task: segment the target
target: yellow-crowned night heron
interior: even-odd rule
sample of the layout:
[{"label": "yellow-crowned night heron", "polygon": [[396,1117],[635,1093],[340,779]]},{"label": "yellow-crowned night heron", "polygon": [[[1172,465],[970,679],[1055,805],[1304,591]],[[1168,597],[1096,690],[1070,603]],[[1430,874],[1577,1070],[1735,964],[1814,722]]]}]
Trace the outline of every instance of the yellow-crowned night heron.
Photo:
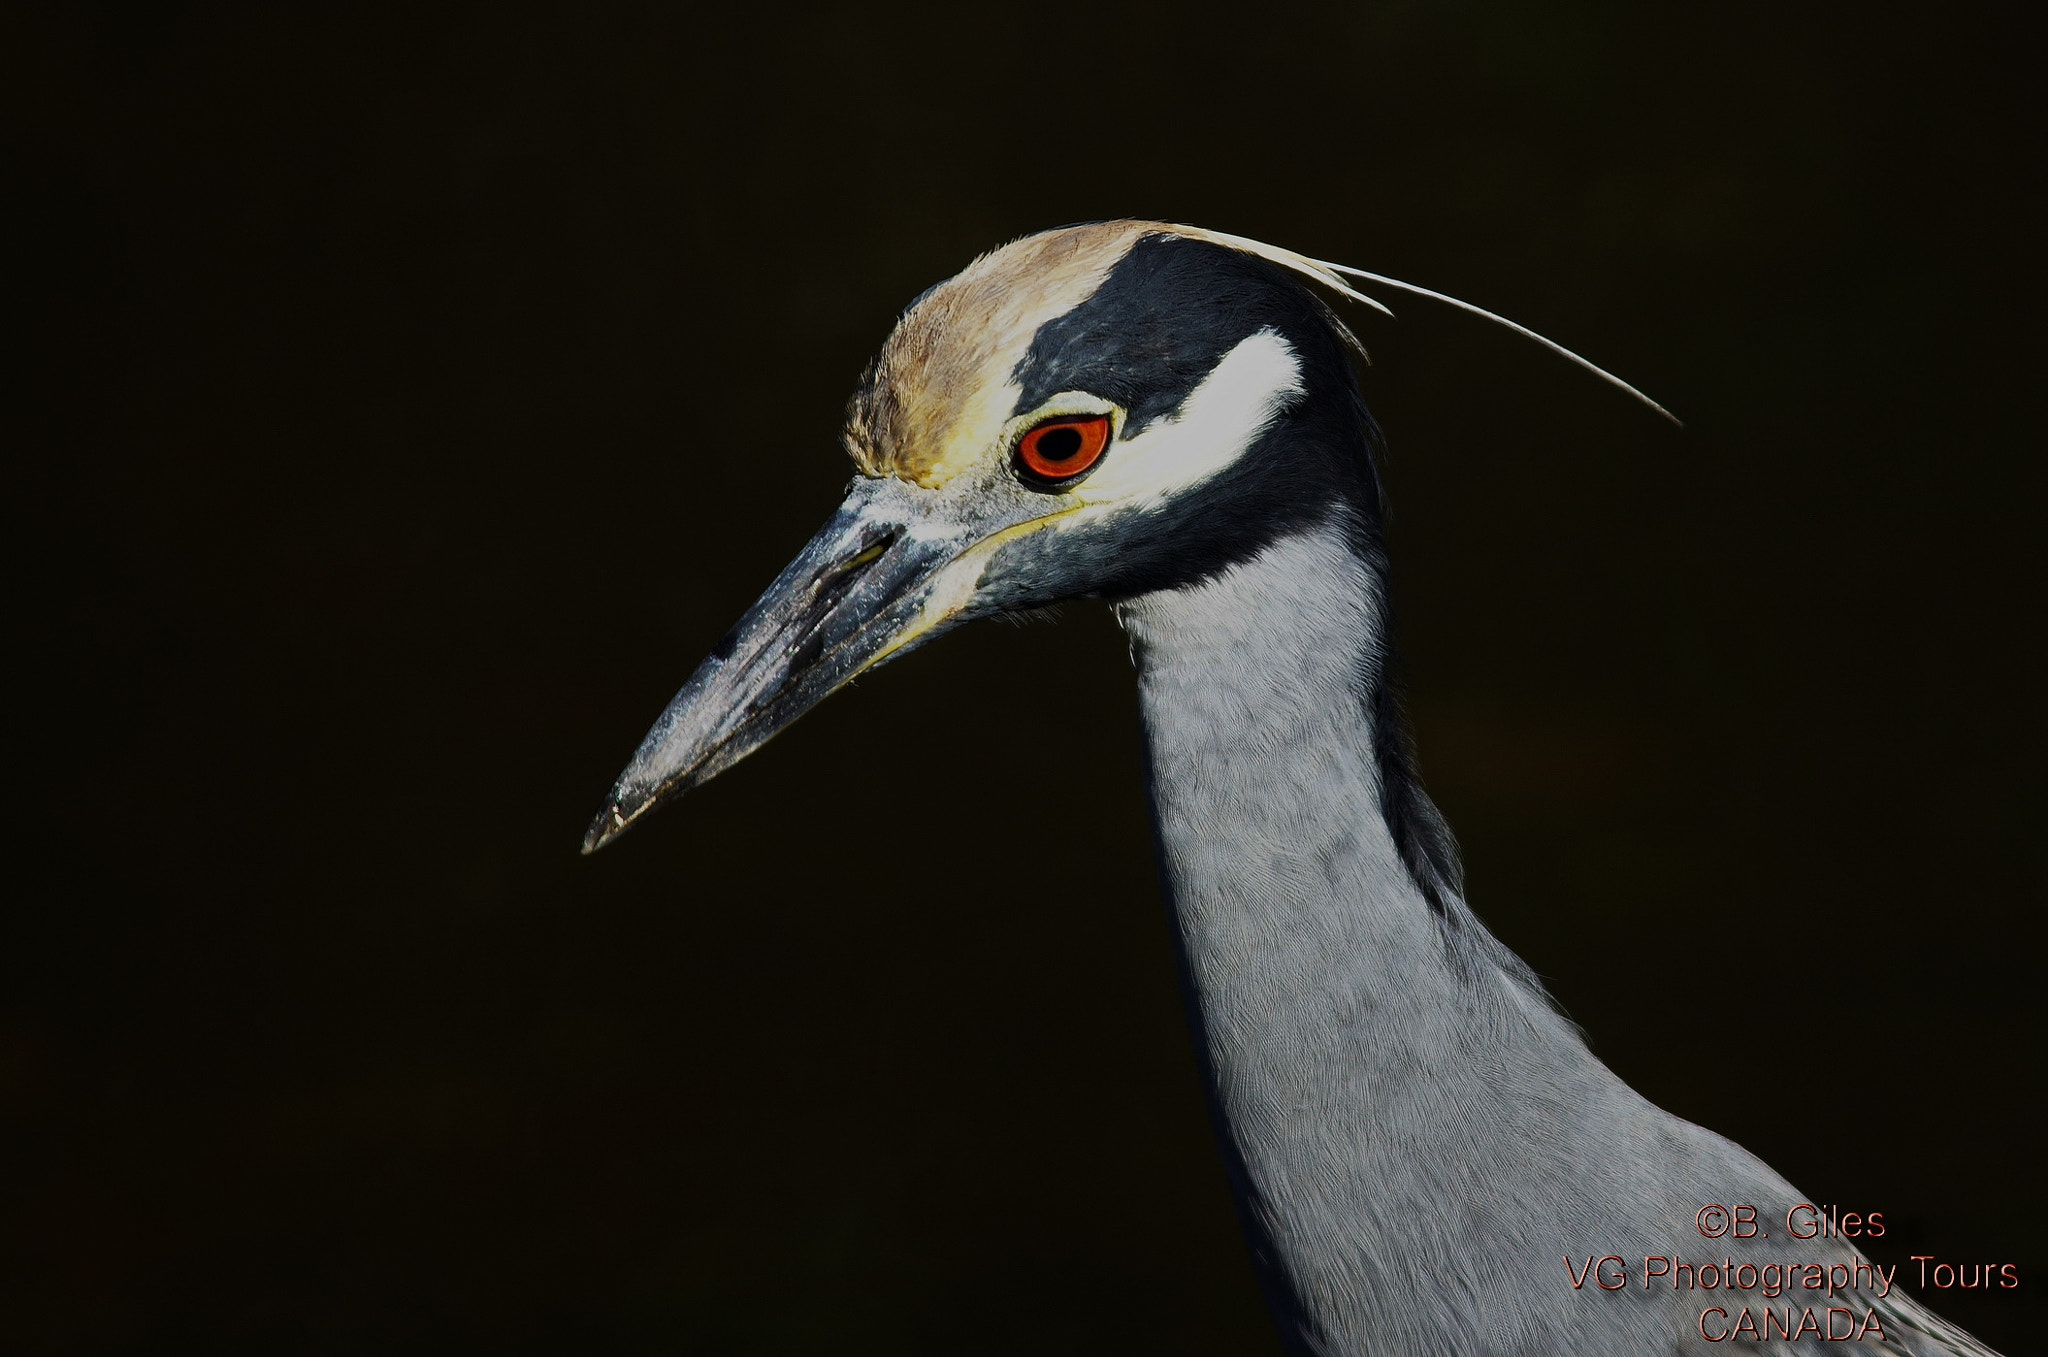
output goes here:
[{"label": "yellow-crowned night heron", "polygon": [[[1652,1107],[1597,1060],[1526,969],[1466,908],[1451,838],[1418,784],[1385,671],[1385,567],[1373,426],[1357,391],[1348,333],[1313,288],[1358,297],[1340,275],[1407,286],[1235,237],[1154,222],[1108,222],[1049,231],[998,249],[912,303],[852,400],[845,441],[859,472],[841,508],[691,678],[642,744],[584,845],[601,847],[656,804],[716,775],[856,675],[969,619],[1085,595],[1111,599],[1138,661],[1153,811],[1221,1141],[1269,1299],[1292,1353],[1645,1357],[1759,1339],[1867,1353],[1987,1352],[1868,1268],[1835,1285],[1860,1259],[1844,1238],[1790,1238],[1779,1222],[1803,1197],[1738,1145]],[[1698,1212],[1752,1206],[1761,1225],[1703,1238]],[[1739,1284],[1777,1264],[1778,1296]]]}]

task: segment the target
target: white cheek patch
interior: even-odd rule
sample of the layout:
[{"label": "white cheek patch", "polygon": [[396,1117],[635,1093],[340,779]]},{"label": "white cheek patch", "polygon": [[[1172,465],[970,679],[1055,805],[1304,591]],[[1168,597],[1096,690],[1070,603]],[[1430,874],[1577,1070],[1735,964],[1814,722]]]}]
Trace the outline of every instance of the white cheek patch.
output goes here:
[{"label": "white cheek patch", "polygon": [[1127,505],[1157,499],[1205,480],[1232,465],[1302,390],[1300,362],[1291,347],[1272,329],[1263,329],[1235,345],[1191,394],[1173,417],[1158,421],[1140,435],[1112,446],[1101,468],[1068,493],[1090,505]]}]

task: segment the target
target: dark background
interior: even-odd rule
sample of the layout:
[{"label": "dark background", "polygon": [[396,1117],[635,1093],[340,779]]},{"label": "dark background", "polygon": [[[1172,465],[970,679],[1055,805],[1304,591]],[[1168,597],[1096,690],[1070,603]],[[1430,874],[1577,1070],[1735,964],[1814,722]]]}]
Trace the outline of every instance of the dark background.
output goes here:
[{"label": "dark background", "polygon": [[856,372],[908,297],[1008,237],[1075,219],[1137,215],[1198,222],[1416,280],[1493,307],[1615,368],[1689,421],[1681,435],[1531,345],[1421,300],[1357,322],[1376,359],[1367,390],[1390,435],[1397,607],[1425,773],[1465,844],[1476,908],[1545,976],[1603,1057],[1656,1102],[1745,1142],[1813,1196],[1893,1222],[1872,1255],[2020,1263],[2022,1290],[1934,1303],[2015,1353],[2037,1342],[2042,871],[2039,52],[2017,6],[1477,0],[1368,6],[918,8],[8,4],[2,23],[7,320],[27,341],[6,374],[16,804],[0,994],[0,1349],[25,1353],[1274,1353],[1200,1109],[1143,822],[1133,691],[1120,638],[1100,605],[1075,604],[1058,627],[974,627],[841,695],[768,750],[593,860],[575,850],[612,777],[685,674],[837,501],[837,419]]}]

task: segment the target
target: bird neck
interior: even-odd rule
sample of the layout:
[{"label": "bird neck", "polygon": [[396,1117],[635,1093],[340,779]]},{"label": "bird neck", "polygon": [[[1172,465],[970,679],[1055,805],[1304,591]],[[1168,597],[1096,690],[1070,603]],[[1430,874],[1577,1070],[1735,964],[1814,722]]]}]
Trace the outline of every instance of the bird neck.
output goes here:
[{"label": "bird neck", "polygon": [[[1479,926],[1458,897],[1429,889],[1430,866],[1418,868],[1389,809],[1407,805],[1435,817],[1416,786],[1389,797],[1387,780],[1411,774],[1386,751],[1403,748],[1401,733],[1376,728],[1394,716],[1384,699],[1381,573],[1341,522],[1280,539],[1253,558],[1195,586],[1151,593],[1118,606],[1138,668],[1152,804],[1165,878],[1220,1072],[1278,1053],[1275,1077],[1388,1050],[1388,1043],[1421,1033],[1424,1012],[1463,1026],[1471,1020],[1475,994],[1534,993],[1517,961]],[[1360,1022],[1390,1001],[1398,1004],[1402,1024]],[[1291,1108],[1296,1089],[1272,1089]],[[1369,1026],[1371,1042],[1351,1040]]]},{"label": "bird neck", "polygon": [[1487,1180],[1512,1193],[1530,1177],[1512,1162],[1526,1110],[1499,1095],[1502,1071],[1557,1084],[1536,1103],[1628,1091],[1607,1073],[1455,896],[1434,905],[1400,849],[1401,826],[1389,824],[1381,752],[1397,733],[1375,729],[1383,651],[1380,573],[1341,521],[1285,538],[1206,582],[1142,596],[1118,606],[1138,664],[1155,827],[1192,1012],[1226,1157],[1270,1301],[1323,1351],[1351,1351],[1372,1300],[1413,1284],[1397,1270],[1442,1252],[1433,1182]]}]

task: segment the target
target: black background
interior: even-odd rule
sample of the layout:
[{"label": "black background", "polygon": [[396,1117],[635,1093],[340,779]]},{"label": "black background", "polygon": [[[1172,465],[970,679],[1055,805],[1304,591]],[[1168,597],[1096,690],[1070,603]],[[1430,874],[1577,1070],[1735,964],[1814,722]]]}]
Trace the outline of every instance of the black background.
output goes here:
[{"label": "black background", "polygon": [[1057,627],[974,627],[839,696],[769,749],[593,860],[574,851],[612,776],[685,674],[837,501],[841,402],[900,305],[983,249],[1045,225],[1123,214],[1191,221],[1414,279],[1500,310],[1619,370],[1689,421],[1681,435],[1529,344],[1424,301],[1357,323],[1376,360],[1367,391],[1390,436],[1397,608],[1424,771],[1466,846],[1473,901],[1641,1091],[1753,1148],[1812,1196],[1893,1222],[1872,1255],[2020,1263],[2020,1291],[1934,1302],[2012,1352],[2037,1342],[2041,900],[2038,50],[2017,6],[1477,0],[1366,6],[919,8],[12,4],[4,12],[6,316],[26,336],[5,403],[17,786],[0,1020],[5,1169],[0,1348],[31,1353],[1271,1352],[1192,1075],[1142,817],[1133,690],[1120,638],[1099,604],[1073,605]]}]

